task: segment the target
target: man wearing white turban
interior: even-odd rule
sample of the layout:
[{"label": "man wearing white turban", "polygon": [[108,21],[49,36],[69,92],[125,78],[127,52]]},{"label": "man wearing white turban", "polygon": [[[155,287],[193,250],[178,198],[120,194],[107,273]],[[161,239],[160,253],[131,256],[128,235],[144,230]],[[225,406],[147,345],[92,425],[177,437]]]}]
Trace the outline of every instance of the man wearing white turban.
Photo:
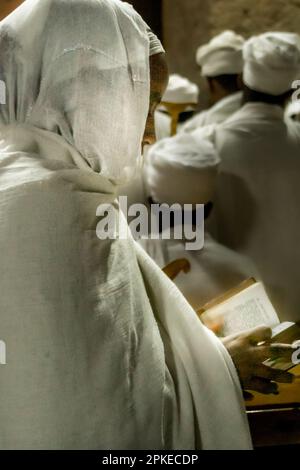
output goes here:
[{"label": "man wearing white turban", "polygon": [[[0,24],[1,78],[7,85],[6,105],[0,105],[0,183],[1,195],[0,218],[0,249],[1,253],[0,300],[1,337],[7,347],[7,365],[0,368],[0,449],[198,449],[250,448],[251,444],[238,376],[232,360],[224,347],[212,333],[205,329],[180,293],[130,236],[116,200],[118,184],[134,175],[146,122],[146,140],[151,139],[152,115],[160,95],[152,82],[150,107],[149,53],[163,51],[157,39],[150,35],[146,25],[130,6],[118,0],[28,0]],[[269,345],[256,346],[271,333],[259,329],[242,348],[238,342],[227,345],[237,366],[251,353],[258,363],[273,350]],[[113,210],[123,237],[99,240],[97,212],[102,203]],[[157,68],[165,74],[162,53],[151,60],[151,75]],[[248,386],[242,368],[238,368],[243,386]]]},{"label": "man wearing white turban", "polygon": [[224,121],[241,107],[242,96],[240,75],[242,74],[243,66],[243,58],[242,53],[244,42],[244,38],[229,30],[216,36],[207,44],[198,49],[196,57],[197,64],[201,67],[201,74],[207,80],[211,107],[207,110],[199,113],[185,124],[182,128],[182,132],[191,132],[196,129],[211,124],[220,123]]},{"label": "man wearing white turban", "polygon": [[172,74],[169,78],[169,82],[166,90],[162,98],[162,102],[155,114],[155,121],[156,139],[161,140],[162,138],[169,137],[177,132],[185,121],[190,118],[194,111],[199,99],[199,87],[195,84],[189,81],[188,79],[177,74]]},{"label": "man wearing white turban", "polygon": [[300,100],[295,100],[297,101],[290,101],[287,106],[285,110],[285,119],[289,120],[290,119],[300,122]]},{"label": "man wearing white turban", "polygon": [[215,132],[214,140],[222,160],[219,178],[216,205],[217,238],[227,245],[251,257],[257,266],[281,319],[300,320],[300,297],[299,293],[300,273],[299,220],[300,190],[299,182],[300,164],[300,124],[290,119],[284,121],[284,105],[291,94],[292,82],[300,77],[300,37],[295,34],[270,32],[252,38],[244,46],[244,66],[244,106]]},{"label": "man wearing white turban", "polygon": [[[300,281],[300,250],[298,242],[299,224],[298,212],[300,197],[298,177],[300,169],[300,124],[291,120],[284,120],[284,109],[286,102],[291,96],[293,82],[300,76],[300,37],[295,34],[270,32],[250,39],[244,46],[244,87],[242,108],[221,124],[208,126],[194,131],[187,136],[179,135],[173,139],[163,141],[165,154],[172,155],[176,146],[176,152],[186,159],[192,154],[201,154],[201,147],[197,143],[202,139],[208,139],[214,143],[221,159],[213,219],[210,227],[218,241],[252,259],[282,320],[300,320],[298,285]],[[158,152],[158,143],[153,148],[152,153]]]},{"label": "man wearing white turban", "polygon": [[[175,282],[186,298],[195,310],[199,310],[204,304],[224,293],[250,277],[259,278],[257,271],[251,262],[245,257],[216,242],[209,233],[205,232],[204,248],[190,251],[185,248],[186,240],[165,239],[155,240],[147,239],[139,242],[157,263],[162,268],[178,259],[188,259],[191,268],[188,273],[182,273],[176,277]],[[176,145],[176,139],[170,140],[165,152],[166,140],[157,143],[150,152],[145,171],[150,196],[156,203],[179,204],[192,204],[195,209],[195,204],[205,204],[206,219],[212,208],[216,187],[217,174],[220,160],[213,144],[208,140],[194,136],[184,135],[185,140],[193,139],[198,141],[191,144],[196,146],[197,151],[186,154],[180,153],[180,147]]]}]

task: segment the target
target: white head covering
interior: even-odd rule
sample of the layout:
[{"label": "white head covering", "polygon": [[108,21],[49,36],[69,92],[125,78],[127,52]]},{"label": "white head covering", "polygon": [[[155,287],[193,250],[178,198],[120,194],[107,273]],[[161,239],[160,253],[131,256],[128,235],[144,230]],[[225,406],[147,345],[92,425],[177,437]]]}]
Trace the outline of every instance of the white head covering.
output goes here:
[{"label": "white head covering", "polygon": [[166,91],[163,96],[162,101],[163,102],[179,104],[189,103],[192,104],[197,104],[199,97],[199,87],[195,84],[191,82],[186,78],[183,77],[178,74],[172,74],[169,78],[169,82]]},{"label": "white head covering", "polygon": [[119,0],[27,0],[21,7],[0,24],[0,46],[2,77],[7,84],[7,105],[0,106],[0,192],[0,245],[2,274],[0,280],[1,337],[8,347],[8,365],[1,368],[0,449],[184,449],[199,448],[210,449],[251,448],[250,436],[236,370],[223,345],[205,329],[189,305],[162,272],[130,238],[99,240],[96,235],[97,209],[101,204],[112,204],[124,234],[128,229],[118,205],[114,204],[116,188],[107,178],[117,180],[134,169],[149,106],[149,41],[146,25],[135,12]]},{"label": "white head covering", "polygon": [[288,118],[293,119],[297,121],[300,121],[300,101],[298,100],[294,101],[291,101],[287,106],[285,112],[285,117]]},{"label": "white head covering", "polygon": [[[165,139],[157,143],[149,152],[146,170],[147,182],[151,197],[155,202],[171,204],[175,203],[184,204],[204,204],[213,200],[215,190],[217,173],[220,160],[214,145],[210,141],[203,138],[198,139],[195,133],[188,135],[181,135],[176,138]],[[177,138],[180,138],[180,147],[177,143]],[[196,139],[196,146],[194,141]]]},{"label": "white head covering", "polygon": [[238,35],[232,31],[228,30],[215,37],[207,44],[199,48],[196,55],[196,61],[198,65],[202,67],[201,72],[203,76],[209,77],[213,77],[225,74],[240,74],[243,69],[243,62],[242,51],[244,43],[244,39],[242,36]]},{"label": "white head covering", "polygon": [[265,93],[276,96],[283,94],[292,88],[292,82],[299,77],[300,71],[300,37],[298,34],[277,32],[268,32],[261,35],[250,38],[245,44],[243,54],[245,62],[243,76],[244,83],[250,88],[259,92]]},{"label": "white head covering", "polygon": [[[157,39],[130,5],[122,3],[122,11],[118,0],[107,1],[99,8],[98,2],[72,1],[72,6],[67,2],[55,0],[27,0],[11,15],[2,22],[0,44],[1,73],[0,78],[6,82],[7,105],[0,108],[0,122],[4,124],[16,122],[40,128],[60,134],[65,140],[79,151],[82,161],[76,164],[87,166],[116,183],[129,179],[134,172],[137,165],[149,104],[149,55],[164,50]],[[12,37],[12,30],[14,26],[19,30],[19,38]],[[14,53],[11,57],[11,46],[14,42]],[[72,23],[72,28],[65,26]]]}]

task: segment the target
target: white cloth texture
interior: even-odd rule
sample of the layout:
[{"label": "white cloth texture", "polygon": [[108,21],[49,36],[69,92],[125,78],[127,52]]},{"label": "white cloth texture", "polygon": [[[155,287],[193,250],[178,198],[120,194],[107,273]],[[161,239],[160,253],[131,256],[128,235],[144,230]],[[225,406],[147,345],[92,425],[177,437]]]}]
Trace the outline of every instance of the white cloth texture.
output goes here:
[{"label": "white cloth texture", "polygon": [[[200,91],[198,86],[188,80],[188,79],[177,74],[172,74],[169,79],[168,85],[161,101],[174,104],[187,104],[185,111],[189,111],[194,109],[194,105],[198,104],[199,95]],[[171,116],[165,112],[166,110],[165,106],[162,103],[155,112],[155,123],[156,139],[159,140],[171,136],[171,125],[172,123]],[[177,129],[177,133],[185,125],[178,122]]]},{"label": "white cloth texture", "polygon": [[[184,134],[158,142],[150,150],[145,171],[148,191],[154,201],[171,205],[177,203],[181,205],[188,204],[204,204],[214,199],[216,189],[218,168],[220,164],[220,159],[214,145],[209,139],[215,128],[215,126],[204,128],[201,133]],[[184,258],[190,262],[191,270],[186,274],[182,273],[174,280],[177,286],[194,309],[200,309],[204,304],[251,277],[259,278],[257,271],[249,259],[218,243],[206,232],[203,249],[195,251],[185,250],[185,240],[150,240],[144,240],[138,241],[159,266],[163,267],[177,259]]]},{"label": "white cloth texture", "polygon": [[[150,44],[149,47],[150,47],[149,56],[151,56],[165,52],[164,47],[163,49],[162,44],[156,35],[152,32],[150,28],[148,28],[148,35]],[[130,7],[132,6],[130,5],[129,5]]]},{"label": "white cloth texture", "polygon": [[208,43],[198,48],[196,55],[196,62],[201,68],[201,75],[207,77],[213,77],[226,74],[238,74],[242,73],[243,67],[243,46],[245,41],[243,37],[230,30],[227,30],[216,36]]},{"label": "white cloth texture", "polygon": [[227,121],[217,127],[212,138],[221,157],[221,161],[215,205],[216,230],[215,234],[220,242],[251,258],[258,270],[281,320],[299,321],[300,317],[299,309],[300,255],[298,236],[300,230],[298,217],[300,200],[299,180],[300,164],[299,154],[300,150],[300,124],[289,119],[285,123],[283,109],[277,106],[261,103],[248,103]]},{"label": "white cloth texture", "polygon": [[172,103],[177,104],[183,104],[187,103],[196,105],[198,103],[199,95],[199,87],[194,83],[193,83],[186,78],[181,76],[178,74],[172,74],[169,78],[168,86],[162,98],[162,102]]},{"label": "white cloth texture", "polygon": [[1,77],[7,83],[7,105],[0,106],[0,184],[1,194],[0,217],[1,228],[0,237],[1,263],[0,292],[1,338],[7,342],[8,364],[0,369],[0,449],[74,449],[251,448],[251,442],[238,379],[233,363],[220,342],[204,328],[179,292],[132,239],[98,240],[96,233],[98,204],[112,204],[123,231],[128,229],[115,200],[118,182],[131,177],[138,165],[138,155],[149,106],[149,45],[148,28],[132,8],[117,0],[27,0],[0,24]]},{"label": "white cloth texture", "polygon": [[300,120],[300,100],[295,100],[297,101],[290,101],[286,107],[285,112],[285,119],[292,119],[299,122]]},{"label": "white cloth texture", "polygon": [[161,268],[176,260],[184,258],[189,260],[191,270],[187,273],[181,273],[176,277],[174,281],[176,285],[190,304],[195,310],[200,309],[203,305],[233,288],[250,277],[261,279],[254,265],[247,257],[242,255],[215,241],[209,233],[205,232],[204,246],[201,250],[195,251],[186,250],[185,245],[185,241],[177,240],[157,240],[145,239],[138,242]]},{"label": "white cloth texture", "polygon": [[180,132],[188,133],[200,128],[208,125],[221,123],[225,121],[241,107],[242,103],[242,92],[236,92],[222,99],[215,104],[210,108],[201,112],[197,113],[194,117],[189,120],[181,127]]},{"label": "white cloth texture", "polygon": [[156,140],[158,141],[164,138],[170,137],[171,135],[171,130],[172,120],[170,115],[162,111],[162,110],[159,109],[155,111],[155,126]]},{"label": "white cloth texture", "polygon": [[268,32],[261,35],[255,36],[246,41],[243,51],[244,62],[243,81],[250,89],[276,96],[283,94],[292,89],[293,82],[299,78],[300,70],[300,35],[292,33]]},{"label": "white cloth texture", "polygon": [[205,204],[213,200],[216,184],[217,171],[220,160],[212,143],[201,139],[198,140],[196,134],[181,134],[173,138],[164,139],[158,142],[150,148],[145,171],[145,176],[148,189],[153,200],[160,203],[166,203],[170,205],[177,203],[182,205],[187,204]]}]

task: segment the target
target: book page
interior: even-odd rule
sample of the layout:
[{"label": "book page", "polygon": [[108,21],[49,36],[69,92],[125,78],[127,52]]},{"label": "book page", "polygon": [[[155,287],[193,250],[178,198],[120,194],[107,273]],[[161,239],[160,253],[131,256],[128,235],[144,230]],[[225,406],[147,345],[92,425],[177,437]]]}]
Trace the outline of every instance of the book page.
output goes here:
[{"label": "book page", "polygon": [[211,324],[221,323],[220,336],[227,336],[233,334],[262,325],[273,327],[279,323],[279,319],[275,310],[268,297],[262,284],[257,282],[231,298],[220,304],[208,310],[201,315],[201,319],[209,328]]}]

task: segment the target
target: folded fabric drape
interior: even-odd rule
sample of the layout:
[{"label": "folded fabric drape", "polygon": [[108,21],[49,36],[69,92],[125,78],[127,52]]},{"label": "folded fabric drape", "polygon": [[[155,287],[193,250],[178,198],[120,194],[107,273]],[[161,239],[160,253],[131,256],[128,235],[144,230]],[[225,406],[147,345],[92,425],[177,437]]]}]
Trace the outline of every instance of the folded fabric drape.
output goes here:
[{"label": "folded fabric drape", "polygon": [[1,77],[7,84],[7,105],[0,107],[0,247],[1,259],[0,282],[0,313],[1,335],[7,346],[7,365],[0,370],[0,448],[5,449],[79,449],[250,448],[251,444],[238,378],[230,358],[218,340],[203,327],[180,293],[130,237],[101,240],[97,238],[97,206],[110,203],[123,231],[128,229],[116,202],[117,183],[130,177],[138,165],[138,155],[149,104],[149,47],[148,28],[134,10],[117,0],[28,0],[0,25]]}]

